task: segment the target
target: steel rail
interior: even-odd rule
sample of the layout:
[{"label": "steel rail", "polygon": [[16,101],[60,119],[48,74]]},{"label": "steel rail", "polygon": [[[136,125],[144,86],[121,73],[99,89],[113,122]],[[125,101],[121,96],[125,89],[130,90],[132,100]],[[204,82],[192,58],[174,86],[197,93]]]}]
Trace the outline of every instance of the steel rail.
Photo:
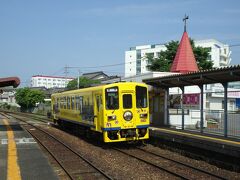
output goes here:
[{"label": "steel rail", "polygon": [[[95,166],[95,165],[85,158],[80,154],[74,150],[69,146],[60,140],[55,137],[44,130],[30,123],[25,121],[20,118],[19,118],[12,116],[13,117],[16,119],[21,121],[39,130],[40,131],[41,131],[49,136],[64,146],[73,153],[79,157],[86,162],[97,171],[101,174],[107,179],[112,180],[113,178],[108,175],[103,171]],[[10,114],[9,116],[11,116]]]},{"label": "steel rail", "polygon": [[174,162],[189,168],[191,168],[195,170],[206,174],[214,177],[219,178],[217,179],[227,180],[227,178],[222,177],[215,174],[212,174],[211,172],[195,167],[185,163],[181,162],[175,160],[164,156],[156,153],[145,150],[141,148],[136,148],[139,150],[144,151],[142,152],[148,153],[152,155],[154,155],[161,158],[166,159],[166,160]]},{"label": "steel rail", "polygon": [[191,180],[191,178],[186,177],[182,175],[171,171],[167,169],[155,164],[143,159],[128,153],[119,149],[115,148],[112,148],[115,150],[124,154],[125,155],[132,157],[136,159],[152,166],[162,170],[170,174],[185,180]]},{"label": "steel rail", "polygon": [[22,113],[10,112],[12,113],[8,112],[4,112],[7,114],[14,114],[15,115],[24,117],[29,118],[35,119],[35,120],[46,123],[51,122],[51,121],[41,119],[41,117],[37,117],[33,115],[35,114],[26,113]]},{"label": "steel rail", "polygon": [[40,145],[41,143],[41,146],[43,146],[51,156],[51,157],[55,158],[54,159],[58,164],[64,171],[71,180],[75,180],[74,179],[72,176],[67,170],[64,166],[55,156],[49,149],[48,147],[43,144],[39,138],[32,133],[32,132],[25,128],[27,131],[28,132],[30,133],[33,138],[34,136],[34,140],[35,138]]}]

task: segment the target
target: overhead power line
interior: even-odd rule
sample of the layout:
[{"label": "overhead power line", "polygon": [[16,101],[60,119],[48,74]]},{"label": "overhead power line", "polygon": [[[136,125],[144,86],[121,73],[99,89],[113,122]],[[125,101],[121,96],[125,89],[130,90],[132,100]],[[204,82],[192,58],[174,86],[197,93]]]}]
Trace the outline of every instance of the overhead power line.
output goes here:
[{"label": "overhead power line", "polygon": [[[124,63],[126,62],[121,63],[111,64],[96,66],[80,66],[82,67],[78,66],[67,66],[67,65],[63,68],[60,69],[60,71],[64,69],[64,72],[65,76],[69,73],[68,70],[71,69],[80,69],[78,70],[87,69],[102,68],[112,67],[117,66],[122,66],[128,64],[134,63],[137,62],[136,59],[135,61],[131,61]],[[227,45],[230,47],[240,47],[240,44],[229,44],[231,45]],[[55,73],[53,74],[55,74],[59,72],[59,71]]]},{"label": "overhead power line", "polygon": [[234,45],[229,45],[229,47],[239,47],[240,45],[240,44],[232,44]]},{"label": "overhead power line", "polygon": [[107,67],[118,66],[128,64],[126,63],[119,63],[117,64],[104,65],[98,66],[84,66],[80,67],[74,66],[66,66],[67,68],[72,69],[87,68],[96,68]]},{"label": "overhead power line", "polygon": [[[89,66],[75,67],[75,66],[73,67],[69,66],[71,67],[67,67],[72,69],[83,68],[97,68],[108,67],[119,66],[127,64],[137,62],[135,61],[131,61],[126,63],[125,62],[123,63],[119,63],[106,65],[96,66]],[[233,45],[229,45],[229,47],[240,47],[240,44],[231,44]]]}]

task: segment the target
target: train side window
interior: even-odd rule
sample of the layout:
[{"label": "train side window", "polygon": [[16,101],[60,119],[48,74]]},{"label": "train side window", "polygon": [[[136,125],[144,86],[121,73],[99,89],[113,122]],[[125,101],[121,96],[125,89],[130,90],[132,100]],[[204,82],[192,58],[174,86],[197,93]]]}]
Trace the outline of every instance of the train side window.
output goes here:
[{"label": "train side window", "polygon": [[60,107],[60,102],[61,102],[60,98],[57,99],[58,103],[58,107]]},{"label": "train side window", "polygon": [[71,107],[71,98],[69,97],[67,97],[67,109],[70,109]]},{"label": "train side window", "polygon": [[99,111],[99,96],[96,96],[96,99],[97,111]]},{"label": "train side window", "polygon": [[75,97],[73,95],[71,98],[72,102],[71,100],[72,104],[71,105],[72,110],[75,110]]},{"label": "train side window", "polygon": [[64,109],[67,109],[67,99],[68,98],[64,97]]},{"label": "train side window", "polygon": [[68,109],[71,109],[71,97],[68,97]]},{"label": "train side window", "polygon": [[64,97],[61,98],[62,109],[66,108],[65,107],[64,101]]},{"label": "train side window", "polygon": [[123,97],[123,107],[124,109],[128,109],[132,108],[132,95],[130,94],[124,94]]},{"label": "train side window", "polygon": [[63,108],[62,105],[62,98],[58,98],[60,99],[60,108],[62,109]]},{"label": "train side window", "polygon": [[79,103],[79,108],[80,112],[82,112],[83,102],[83,96],[81,96],[79,97],[79,101],[80,105]]},{"label": "train side window", "polygon": [[98,96],[100,97],[100,105],[102,105],[102,95]]},{"label": "train side window", "polygon": [[76,101],[75,99],[76,103],[76,110],[80,110],[81,113],[82,111],[83,101],[83,97],[81,96],[77,96],[75,97]]},{"label": "train side window", "polygon": [[66,97],[66,109],[68,109],[68,97]]},{"label": "train side window", "polygon": [[55,104],[58,109],[59,106],[59,98],[56,98],[55,100]]},{"label": "train side window", "polygon": [[99,112],[101,105],[102,107],[102,96],[101,95],[97,95],[96,98],[97,109]]},{"label": "train side window", "polygon": [[75,96],[76,106],[76,110],[79,110],[79,106],[80,104],[79,100],[79,96]]}]

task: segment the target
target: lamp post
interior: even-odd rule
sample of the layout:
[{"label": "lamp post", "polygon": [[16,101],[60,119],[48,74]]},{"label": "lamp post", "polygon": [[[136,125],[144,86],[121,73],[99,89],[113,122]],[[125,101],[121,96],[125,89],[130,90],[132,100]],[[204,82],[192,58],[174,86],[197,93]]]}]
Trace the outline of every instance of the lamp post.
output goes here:
[{"label": "lamp post", "polygon": [[80,83],[80,69],[78,69],[78,84],[77,88],[79,89]]}]

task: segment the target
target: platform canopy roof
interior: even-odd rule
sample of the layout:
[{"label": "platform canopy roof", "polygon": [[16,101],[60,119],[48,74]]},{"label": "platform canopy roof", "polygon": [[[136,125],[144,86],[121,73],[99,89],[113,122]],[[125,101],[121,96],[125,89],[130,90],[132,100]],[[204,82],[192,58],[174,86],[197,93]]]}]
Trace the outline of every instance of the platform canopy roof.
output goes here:
[{"label": "platform canopy roof", "polygon": [[177,52],[171,67],[171,72],[176,72],[185,73],[197,71],[199,70],[197,65],[196,61],[191,45],[187,32],[185,31],[182,36],[182,38],[178,47]]},{"label": "platform canopy roof", "polygon": [[209,70],[207,70],[192,72],[185,74],[175,74],[162,77],[159,77],[148,79],[143,80],[145,83],[153,86],[162,88],[179,87],[197,85],[209,84],[218,83],[225,83],[229,82],[240,81],[240,65],[235,65],[237,66],[232,66],[228,67],[220,68]]},{"label": "platform canopy roof", "polygon": [[15,89],[20,83],[20,79],[17,77],[9,77],[5,78],[0,78],[0,87],[13,86]]}]

